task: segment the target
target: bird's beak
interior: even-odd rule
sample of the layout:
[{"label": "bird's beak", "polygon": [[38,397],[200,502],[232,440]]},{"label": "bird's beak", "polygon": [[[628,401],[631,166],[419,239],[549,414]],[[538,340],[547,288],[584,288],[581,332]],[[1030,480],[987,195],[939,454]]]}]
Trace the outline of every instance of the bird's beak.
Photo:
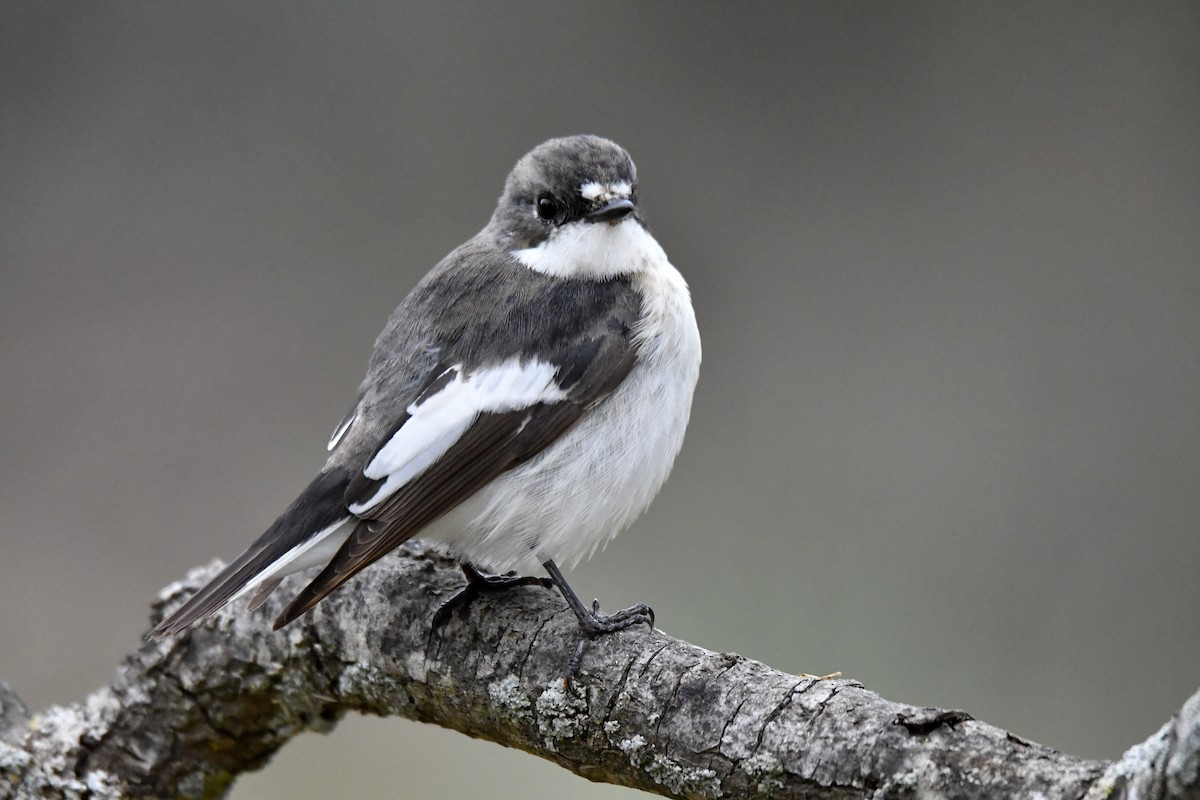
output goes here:
[{"label": "bird's beak", "polygon": [[584,218],[590,222],[613,222],[620,221],[636,210],[636,206],[630,199],[618,198],[609,201],[600,207],[585,213]]}]

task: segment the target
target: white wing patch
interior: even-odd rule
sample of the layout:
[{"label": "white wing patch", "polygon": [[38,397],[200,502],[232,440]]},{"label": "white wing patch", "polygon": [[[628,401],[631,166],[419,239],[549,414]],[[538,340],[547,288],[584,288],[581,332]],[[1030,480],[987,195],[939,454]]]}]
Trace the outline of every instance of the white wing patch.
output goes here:
[{"label": "white wing patch", "polygon": [[349,413],[338,425],[334,430],[329,439],[327,445],[327,451],[332,451],[340,442],[350,428],[358,418],[358,413],[357,408]]},{"label": "white wing patch", "polygon": [[439,392],[407,407],[410,417],[379,451],[362,472],[368,479],[385,481],[370,499],[349,506],[350,512],[360,515],[378,506],[401,487],[425,471],[450,449],[475,421],[479,414],[487,412],[499,413],[563,400],[567,395],[556,383],[557,366],[534,358],[524,361],[515,357],[497,365],[465,373],[461,364],[450,368],[457,373]]}]

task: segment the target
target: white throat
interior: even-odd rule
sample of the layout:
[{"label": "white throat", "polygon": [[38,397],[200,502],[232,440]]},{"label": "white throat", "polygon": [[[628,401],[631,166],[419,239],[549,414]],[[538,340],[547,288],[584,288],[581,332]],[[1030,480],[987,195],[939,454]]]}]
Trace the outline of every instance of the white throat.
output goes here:
[{"label": "white throat", "polygon": [[600,279],[653,270],[667,262],[665,251],[637,220],[627,219],[615,223],[576,221],[557,229],[544,241],[534,247],[512,251],[511,255],[530,269],[552,276]]}]

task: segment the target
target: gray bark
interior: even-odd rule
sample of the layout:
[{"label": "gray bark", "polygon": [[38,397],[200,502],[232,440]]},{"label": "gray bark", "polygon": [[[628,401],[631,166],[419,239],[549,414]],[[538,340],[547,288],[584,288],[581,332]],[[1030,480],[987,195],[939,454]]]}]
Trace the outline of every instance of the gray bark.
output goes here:
[{"label": "gray bark", "polygon": [[[578,696],[564,690],[562,675],[576,640],[576,621],[555,592],[533,586],[478,600],[434,635],[428,623],[432,609],[463,581],[446,560],[411,552],[392,555],[279,634],[268,631],[280,600],[249,616],[242,608],[228,608],[184,636],[144,645],[127,657],[114,682],[78,704],[32,714],[0,683],[0,798],[222,797],[238,774],[262,767],[276,750],[303,730],[329,730],[345,712],[397,715],[437,724],[536,754],[590,779],[634,787],[673,798],[849,798],[936,797],[1200,798],[1200,692],[1157,734],[1114,764],[1075,758],[1018,738],[957,711],[911,707],[882,699],[855,681],[790,675],[735,654],[711,652],[655,631],[633,629],[593,642],[584,659]],[[214,574],[211,566],[164,590],[164,603],[172,606]]]}]

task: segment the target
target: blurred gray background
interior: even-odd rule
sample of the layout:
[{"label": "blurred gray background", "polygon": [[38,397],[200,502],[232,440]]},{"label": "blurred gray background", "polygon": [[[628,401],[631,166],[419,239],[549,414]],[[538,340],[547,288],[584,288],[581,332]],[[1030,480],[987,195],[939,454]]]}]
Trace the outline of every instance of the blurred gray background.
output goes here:
[{"label": "blurred gray background", "polygon": [[[790,671],[843,672],[893,700],[954,707],[1075,755],[1112,758],[1156,729],[1200,683],[1200,10],[1196,3],[964,4],[444,4],[434,11],[397,4],[5,2],[0,20],[0,674],[34,707],[76,701],[108,681],[123,654],[138,645],[155,592],[194,565],[235,555],[268,525],[323,461],[326,436],[352,400],[374,338],[391,309],[429,266],[486,223],[509,167],[529,148],[550,136],[593,131],[625,144],[639,164],[644,211],[656,235],[691,284],[706,351],[690,432],[673,477],[647,517],[572,576],[580,593],[613,607],[648,601],[667,632],[713,649],[736,651]],[[594,786],[526,755],[407,721],[348,718],[329,738],[308,734],[234,789],[237,798],[353,796],[632,797],[632,791]]]}]

